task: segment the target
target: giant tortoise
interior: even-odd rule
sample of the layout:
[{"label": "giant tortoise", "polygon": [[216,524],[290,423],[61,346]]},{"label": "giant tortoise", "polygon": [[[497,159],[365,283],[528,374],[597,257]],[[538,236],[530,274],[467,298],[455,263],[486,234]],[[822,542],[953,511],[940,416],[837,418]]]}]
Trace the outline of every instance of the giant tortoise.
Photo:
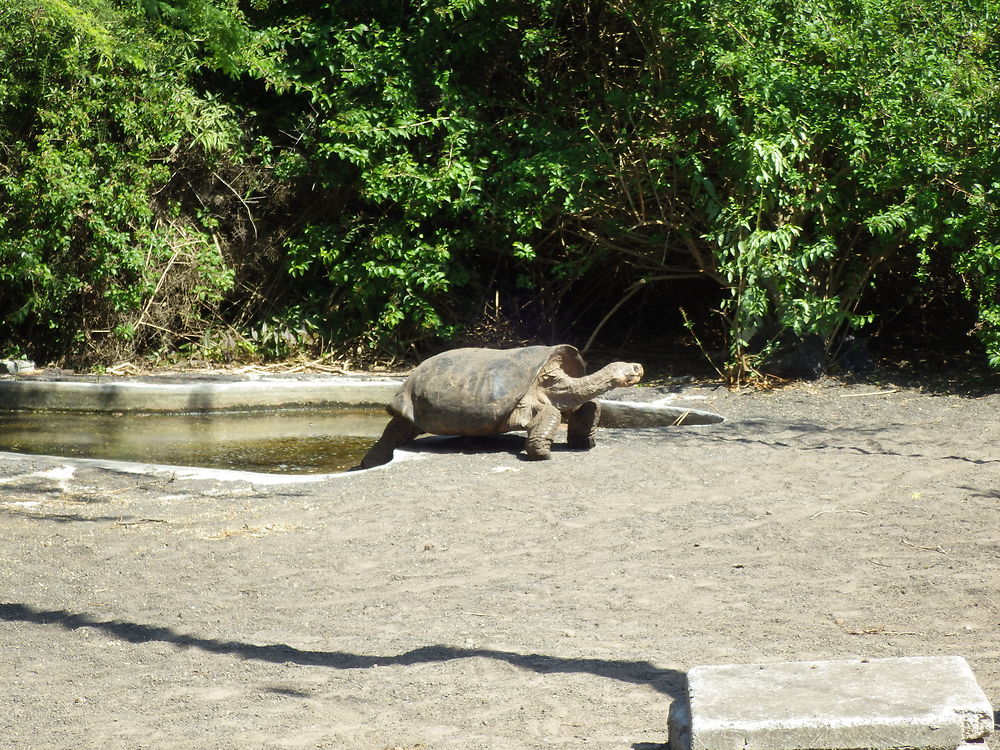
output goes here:
[{"label": "giant tortoise", "polygon": [[599,404],[592,399],[614,388],[635,385],[643,375],[642,365],[635,363],[615,362],[590,375],[585,375],[585,364],[577,349],[567,344],[503,350],[477,348],[462,348],[441,353],[426,360],[412,372],[386,409],[392,417],[380,438],[362,459],[361,468],[369,468],[390,462],[395,448],[412,440],[422,433],[469,436],[493,435],[518,430],[527,430],[526,450],[529,460],[549,459],[552,442],[561,420],[568,418],[568,447],[585,450],[592,447],[600,410]]}]

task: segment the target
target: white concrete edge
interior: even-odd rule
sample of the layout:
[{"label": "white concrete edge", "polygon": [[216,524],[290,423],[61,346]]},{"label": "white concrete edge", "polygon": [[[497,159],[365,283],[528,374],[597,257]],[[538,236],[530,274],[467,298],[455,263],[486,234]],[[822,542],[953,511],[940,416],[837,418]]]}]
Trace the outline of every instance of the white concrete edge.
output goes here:
[{"label": "white concrete edge", "polygon": [[286,378],[260,377],[245,380],[217,381],[210,380],[178,383],[159,383],[144,381],[80,381],[58,380],[0,380],[0,387],[41,386],[71,390],[115,389],[145,391],[168,391],[187,392],[197,390],[254,390],[262,384],[280,389],[313,388],[324,388],[332,384],[351,386],[361,386],[370,384],[401,383],[406,378],[389,376],[364,378],[347,376],[332,376],[298,380]]},{"label": "white concrete edge", "polygon": [[[717,413],[666,403],[662,399],[654,402],[597,398],[596,400],[601,406],[601,427],[615,427],[614,423],[606,426],[605,421],[619,419],[635,419],[641,416],[651,419],[664,419],[686,427],[724,423],[726,419]],[[649,424],[648,426],[671,426]],[[640,423],[632,426],[644,426]]]},{"label": "white concrete edge", "polygon": [[[283,474],[232,470],[190,466],[56,456],[41,454],[25,454],[0,451],[0,460],[12,460],[39,459],[58,463],[67,468],[95,468],[129,474],[144,475],[169,474],[178,479],[198,480],[241,481],[265,486],[316,483],[360,475],[361,472],[344,472],[313,474]],[[406,461],[424,458],[429,455],[398,448],[391,462],[365,470],[365,473],[387,469],[392,465]],[[0,484],[11,484],[11,478],[0,479]],[[45,472],[33,472],[23,476],[39,475]]]},{"label": "white concrete edge", "polygon": [[[304,380],[293,380],[263,377],[250,380],[223,382],[156,383],[133,381],[90,382],[70,381],[0,380],[0,408],[37,410],[103,412],[205,412],[248,409],[336,406],[382,406],[390,402],[404,380],[400,377],[358,378],[335,376]],[[619,419],[645,415],[693,426],[723,422],[720,415],[671,403],[672,396],[650,402],[627,400],[596,399],[601,405],[606,419]]]}]

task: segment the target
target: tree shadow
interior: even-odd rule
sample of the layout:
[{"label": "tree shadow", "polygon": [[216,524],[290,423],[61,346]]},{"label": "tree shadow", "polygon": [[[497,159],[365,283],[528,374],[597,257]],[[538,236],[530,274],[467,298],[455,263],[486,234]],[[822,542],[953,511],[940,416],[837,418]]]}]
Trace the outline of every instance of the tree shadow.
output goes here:
[{"label": "tree shadow", "polygon": [[[59,499],[64,499],[66,491],[57,480],[41,477],[22,478],[16,477],[9,481],[5,480],[2,485],[2,489],[5,493],[16,492],[26,495],[37,496],[48,496]],[[27,459],[34,459],[40,457],[30,454],[11,453],[11,455],[23,456]]]},{"label": "tree shadow", "polygon": [[283,644],[259,645],[232,640],[226,641],[182,633],[165,626],[154,626],[119,620],[99,620],[86,613],[75,613],[64,610],[45,610],[18,603],[1,603],[0,608],[0,621],[57,626],[67,630],[90,628],[130,643],[162,642],[185,648],[194,648],[210,653],[236,656],[245,659],[273,663],[325,667],[344,670],[432,663],[479,657],[501,661],[523,670],[541,674],[564,673],[585,673],[638,685],[646,685],[675,699],[686,694],[686,677],[683,671],[655,667],[650,662],[583,658],[554,657],[541,654],[525,654],[509,651],[480,648],[462,648],[443,645],[426,646],[395,655],[381,656],[335,651],[303,650]]},{"label": "tree shadow", "polygon": [[990,368],[981,353],[957,352],[950,355],[934,352],[928,356],[910,348],[884,359],[872,374],[858,379],[843,378],[847,382],[870,383],[876,385],[889,385],[907,389],[913,389],[936,395],[950,395],[973,399],[979,398],[1000,392],[1000,374]]},{"label": "tree shadow", "polygon": [[970,493],[972,497],[980,498],[990,500],[1000,500],[1000,490],[992,488],[984,488],[974,487],[970,485],[960,485],[959,488]]}]

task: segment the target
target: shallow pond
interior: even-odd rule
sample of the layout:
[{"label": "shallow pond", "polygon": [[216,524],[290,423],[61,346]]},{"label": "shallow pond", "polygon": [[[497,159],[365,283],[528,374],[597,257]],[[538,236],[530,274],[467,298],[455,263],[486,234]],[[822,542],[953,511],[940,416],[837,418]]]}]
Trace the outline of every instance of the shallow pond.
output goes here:
[{"label": "shallow pond", "polygon": [[[357,465],[390,419],[383,409],[316,407],[285,409],[170,413],[0,410],[0,451],[285,474],[339,473]],[[717,414],[670,405],[621,401],[603,402],[601,423],[603,427],[633,428],[715,424],[725,420]]]},{"label": "shallow pond", "polygon": [[372,409],[312,408],[283,410],[172,414],[0,411],[0,450],[26,453],[293,474],[340,472],[355,466],[389,421],[385,411]]}]

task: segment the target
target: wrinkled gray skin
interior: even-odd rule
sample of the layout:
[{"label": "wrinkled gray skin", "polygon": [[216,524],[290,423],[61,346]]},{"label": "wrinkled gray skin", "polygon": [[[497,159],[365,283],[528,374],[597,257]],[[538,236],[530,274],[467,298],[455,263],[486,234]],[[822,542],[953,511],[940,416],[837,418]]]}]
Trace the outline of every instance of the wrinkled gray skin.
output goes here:
[{"label": "wrinkled gray skin", "polygon": [[527,430],[526,450],[528,459],[541,460],[550,458],[551,444],[561,421],[568,421],[568,443],[571,448],[587,450],[592,447],[600,411],[599,404],[592,399],[612,389],[637,384],[644,373],[642,366],[636,363],[615,362],[588,376],[580,353],[572,346],[560,345],[504,350],[469,348],[452,350],[429,358],[413,371],[387,408],[392,419],[379,439],[362,460],[360,468],[369,468],[390,462],[395,448],[411,441],[423,433],[476,436],[498,434],[518,430]]}]

